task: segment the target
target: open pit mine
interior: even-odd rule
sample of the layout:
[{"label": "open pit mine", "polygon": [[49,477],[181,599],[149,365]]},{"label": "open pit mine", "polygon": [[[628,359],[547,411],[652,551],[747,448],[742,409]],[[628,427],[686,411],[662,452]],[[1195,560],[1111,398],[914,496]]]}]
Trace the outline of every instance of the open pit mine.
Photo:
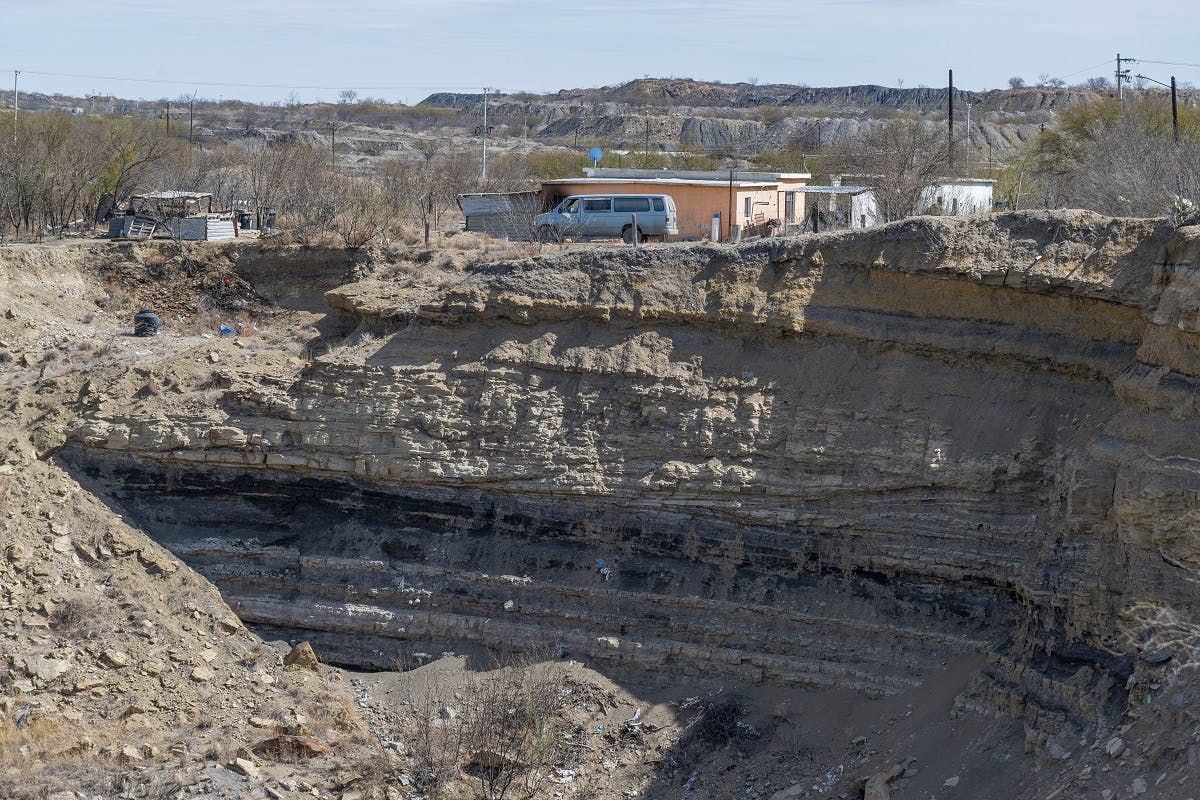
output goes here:
[{"label": "open pit mine", "polygon": [[[917,218],[878,229],[720,246],[576,249],[468,266],[451,279],[389,278],[364,267],[346,284],[340,266],[311,291],[346,337],[338,345],[288,361],[208,339],[58,379],[64,410],[28,427],[31,451],[143,536],[212,584],[253,638],[310,642],[321,662],[359,673],[405,669],[449,653],[528,652],[584,664],[623,685],[732,686],[744,693],[843,698],[845,707],[898,700],[953,686],[926,722],[938,750],[918,759],[953,759],[954,737],[931,732],[960,719],[1007,737],[1004,762],[976,752],[942,771],[905,767],[899,745],[846,761],[847,749],[753,794],[666,780],[661,759],[646,797],[1200,797],[1200,423],[1196,397],[1200,373],[1200,228],[1173,229],[1163,220],[1115,220],[1084,212],[1025,212],[966,219]],[[283,297],[289,260],[245,251],[220,256],[265,298]],[[820,783],[838,757],[845,771]]]}]

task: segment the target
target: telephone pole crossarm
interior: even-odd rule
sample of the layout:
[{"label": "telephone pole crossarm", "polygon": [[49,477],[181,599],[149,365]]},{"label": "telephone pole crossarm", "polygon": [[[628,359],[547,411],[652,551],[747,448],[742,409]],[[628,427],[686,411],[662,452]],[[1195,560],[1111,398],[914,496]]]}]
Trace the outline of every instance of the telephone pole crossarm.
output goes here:
[{"label": "telephone pole crossarm", "polygon": [[1136,59],[1127,57],[1123,58],[1118,52],[1116,59],[1116,69],[1115,73],[1117,92],[1117,100],[1123,100],[1123,83],[1130,81],[1130,69],[1122,69],[1122,63],[1136,63]]}]

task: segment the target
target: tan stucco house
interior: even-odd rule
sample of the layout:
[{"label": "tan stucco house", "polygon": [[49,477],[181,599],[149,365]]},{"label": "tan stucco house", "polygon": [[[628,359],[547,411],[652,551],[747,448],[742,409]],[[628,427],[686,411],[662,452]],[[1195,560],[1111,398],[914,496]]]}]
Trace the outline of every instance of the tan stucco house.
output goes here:
[{"label": "tan stucco house", "polygon": [[773,173],[730,171],[694,171],[587,168],[584,177],[548,180],[541,183],[545,206],[550,208],[565,196],[587,194],[668,194],[674,199],[678,214],[679,239],[700,239],[711,235],[714,215],[719,217],[721,239],[730,238],[730,219],[736,228],[753,228],[774,220],[784,226],[803,223],[805,210],[802,189],[811,177],[809,173]]}]

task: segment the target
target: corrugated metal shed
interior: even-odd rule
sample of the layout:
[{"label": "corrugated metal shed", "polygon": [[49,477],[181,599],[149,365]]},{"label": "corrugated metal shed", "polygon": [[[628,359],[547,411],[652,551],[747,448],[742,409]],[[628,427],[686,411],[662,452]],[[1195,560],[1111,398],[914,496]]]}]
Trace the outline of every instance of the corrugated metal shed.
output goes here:
[{"label": "corrugated metal shed", "polygon": [[212,241],[227,240],[235,238],[234,227],[232,220],[197,217],[169,219],[165,222],[165,226],[171,236],[186,241]]},{"label": "corrugated metal shed", "polygon": [[458,201],[465,219],[465,229],[495,237],[519,241],[532,240],[534,231],[534,219],[540,208],[540,193],[536,191],[499,193],[476,193],[459,195]]}]

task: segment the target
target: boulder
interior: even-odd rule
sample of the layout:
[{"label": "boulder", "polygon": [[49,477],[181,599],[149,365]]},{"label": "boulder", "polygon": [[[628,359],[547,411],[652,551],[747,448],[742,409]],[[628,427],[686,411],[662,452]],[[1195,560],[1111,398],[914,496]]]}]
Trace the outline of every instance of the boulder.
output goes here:
[{"label": "boulder", "polygon": [[284,660],[285,669],[305,669],[313,671],[319,671],[319,662],[311,645],[307,642],[301,642],[294,646]]}]

